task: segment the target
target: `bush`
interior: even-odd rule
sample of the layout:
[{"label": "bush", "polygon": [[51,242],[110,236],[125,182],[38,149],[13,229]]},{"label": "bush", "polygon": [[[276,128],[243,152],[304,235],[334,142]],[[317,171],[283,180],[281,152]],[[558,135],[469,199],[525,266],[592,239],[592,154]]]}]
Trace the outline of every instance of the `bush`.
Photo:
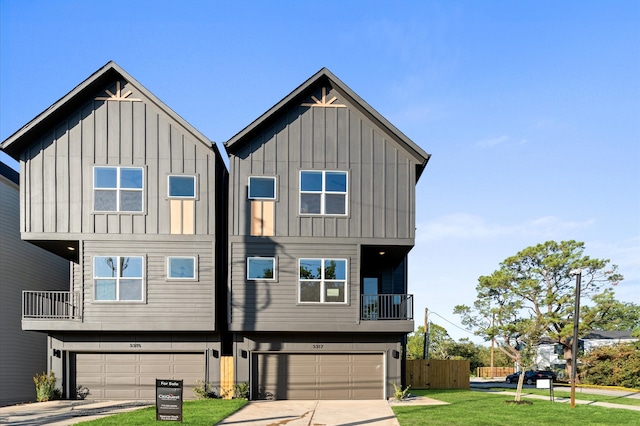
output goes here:
[{"label": "bush", "polygon": [[245,382],[237,384],[234,385],[234,394],[233,398],[236,399],[248,399],[249,397],[249,384]]},{"label": "bush", "polygon": [[193,390],[194,394],[196,395],[198,399],[217,399],[221,397],[215,390],[217,389],[211,383],[202,381],[197,379],[196,384]]},{"label": "bush", "polygon": [[581,375],[584,383],[599,385],[614,386],[621,386],[631,388],[640,388],[640,342],[632,342],[632,343],[598,347],[592,350],[582,358],[583,365]]},{"label": "bush", "polygon": [[35,384],[36,390],[36,398],[38,402],[43,402],[55,399],[56,395],[59,397],[61,396],[61,392],[55,388],[56,380],[54,373],[51,370],[48,375],[45,373],[37,374],[32,378]]},{"label": "bush", "polygon": [[409,392],[410,386],[408,386],[404,389],[400,386],[395,383],[390,382],[394,388],[394,398],[399,401],[403,400],[403,399],[407,398],[408,392]]}]

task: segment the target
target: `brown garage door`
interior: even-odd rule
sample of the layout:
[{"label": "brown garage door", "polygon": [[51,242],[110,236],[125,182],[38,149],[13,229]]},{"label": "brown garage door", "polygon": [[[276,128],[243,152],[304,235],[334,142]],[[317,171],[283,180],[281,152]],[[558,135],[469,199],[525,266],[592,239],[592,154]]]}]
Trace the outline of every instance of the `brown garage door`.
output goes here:
[{"label": "brown garage door", "polygon": [[155,400],[155,379],[171,379],[184,380],[184,399],[194,399],[193,388],[198,380],[203,380],[205,376],[204,359],[204,353],[138,353],[134,354],[120,353],[77,353],[76,358],[76,384],[86,386],[90,391],[89,399],[131,400]]},{"label": "brown garage door", "polygon": [[253,383],[257,385],[257,393],[252,396],[256,398],[294,399],[383,399],[384,377],[383,358],[382,354],[289,354],[283,353],[271,354],[263,353],[254,355],[253,372]]}]

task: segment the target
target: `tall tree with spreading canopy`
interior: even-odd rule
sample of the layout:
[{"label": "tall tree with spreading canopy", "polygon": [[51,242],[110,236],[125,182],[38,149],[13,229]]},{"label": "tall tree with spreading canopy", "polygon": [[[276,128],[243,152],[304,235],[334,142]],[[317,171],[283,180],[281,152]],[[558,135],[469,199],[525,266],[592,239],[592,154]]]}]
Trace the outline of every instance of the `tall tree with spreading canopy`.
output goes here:
[{"label": "tall tree with spreading canopy", "polygon": [[[543,335],[562,347],[567,365],[567,375],[571,374],[573,322],[575,297],[576,271],[581,271],[580,289],[582,297],[591,299],[604,289],[617,285],[623,278],[616,265],[609,265],[611,260],[592,258],[584,254],[584,243],[570,240],[560,242],[550,241],[526,248],[515,255],[506,259],[492,275],[480,277],[477,288],[478,296],[473,308],[462,305],[456,307],[455,312],[463,316],[463,322],[488,340],[495,336],[501,343],[501,349],[516,359],[521,356],[519,349],[523,347],[522,342],[532,348]],[[590,325],[580,322],[582,331]]]}]

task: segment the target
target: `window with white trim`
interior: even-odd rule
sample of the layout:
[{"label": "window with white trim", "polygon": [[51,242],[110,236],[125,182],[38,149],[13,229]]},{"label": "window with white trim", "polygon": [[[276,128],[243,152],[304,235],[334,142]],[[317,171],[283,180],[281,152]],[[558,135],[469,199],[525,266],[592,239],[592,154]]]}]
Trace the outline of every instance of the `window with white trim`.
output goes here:
[{"label": "window with white trim", "polygon": [[248,199],[269,200],[276,200],[276,184],[275,186],[276,179],[275,177],[261,176],[250,176],[248,183]]},{"label": "window with white trim", "polygon": [[300,213],[312,215],[347,215],[347,190],[348,186],[347,179],[347,172],[339,171],[300,171]]},{"label": "window with white trim", "polygon": [[169,175],[167,189],[168,187],[168,197],[173,198],[192,199],[196,197],[196,177],[189,175]]},{"label": "window with white trim", "polygon": [[167,278],[170,280],[197,280],[197,260],[195,256],[169,256],[167,259]]},{"label": "window with white trim", "polygon": [[347,259],[299,259],[299,303],[347,303]]},{"label": "window with white trim", "polygon": [[247,257],[247,280],[275,280],[275,258],[271,257]]},{"label": "window with white trim", "polygon": [[144,273],[144,258],[141,256],[95,256],[93,272],[95,289],[94,294],[94,300],[99,301],[143,301]]},{"label": "window with white trim", "polygon": [[143,169],[139,167],[126,167],[94,166],[94,180],[93,184],[94,192],[94,211],[99,212],[143,212]]}]

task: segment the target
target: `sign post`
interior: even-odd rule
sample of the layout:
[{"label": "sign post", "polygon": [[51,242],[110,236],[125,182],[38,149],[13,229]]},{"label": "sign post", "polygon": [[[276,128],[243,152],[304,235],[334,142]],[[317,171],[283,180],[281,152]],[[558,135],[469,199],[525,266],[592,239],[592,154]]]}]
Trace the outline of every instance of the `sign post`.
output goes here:
[{"label": "sign post", "polygon": [[550,401],[554,402],[554,394],[553,383],[553,379],[538,379],[536,382],[536,388],[543,389],[549,389],[550,395]]},{"label": "sign post", "polygon": [[183,380],[164,380],[156,379],[156,421],[177,421],[182,422],[183,389]]}]

